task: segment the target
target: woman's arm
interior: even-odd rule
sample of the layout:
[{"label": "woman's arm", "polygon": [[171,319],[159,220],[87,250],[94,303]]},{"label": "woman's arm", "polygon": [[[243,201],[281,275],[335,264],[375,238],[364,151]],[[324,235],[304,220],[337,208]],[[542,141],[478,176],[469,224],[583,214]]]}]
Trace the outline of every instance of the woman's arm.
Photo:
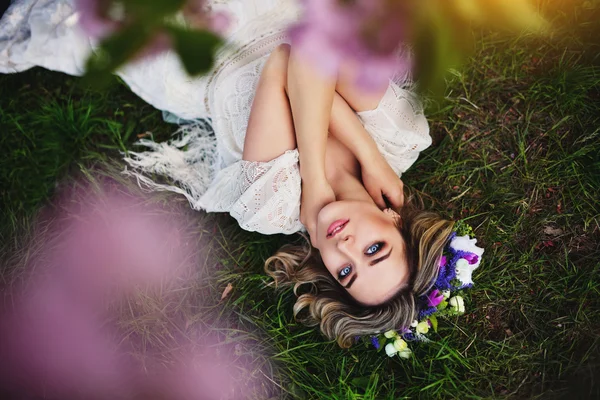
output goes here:
[{"label": "woman's arm", "polygon": [[288,65],[287,92],[292,113],[299,159],[300,174],[302,182],[302,193],[300,213],[300,219],[306,228],[314,245],[318,235],[323,233],[316,232],[318,212],[327,204],[335,201],[335,195],[326,179],[325,168],[325,154],[327,145],[328,133],[336,82],[321,75],[308,64],[302,60],[292,46]]},{"label": "woman's arm", "polygon": [[377,205],[382,209],[387,207],[386,200],[396,209],[403,205],[403,183],[391,168],[383,156],[379,151],[374,140],[364,127],[355,112],[341,95],[336,93],[334,98],[330,123],[330,132],[334,136],[348,148],[358,160],[361,166],[363,185]]},{"label": "woman's arm", "polygon": [[243,151],[243,159],[249,161],[269,162],[289,150],[296,149],[296,143],[291,111],[286,93],[288,63],[289,57],[289,45],[279,45],[271,54],[263,67],[251,109],[245,139]]},{"label": "woman's arm", "polygon": [[334,96],[330,120],[329,131],[341,142],[349,149],[362,165],[366,164],[381,155],[374,140],[366,130],[353,110],[342,96],[336,92]]},{"label": "woman's arm", "polygon": [[314,70],[312,66],[301,58],[292,46],[289,62],[287,91],[292,112],[300,163],[301,176],[303,180],[325,180],[325,153],[332,106],[335,92],[336,80],[326,77]]}]

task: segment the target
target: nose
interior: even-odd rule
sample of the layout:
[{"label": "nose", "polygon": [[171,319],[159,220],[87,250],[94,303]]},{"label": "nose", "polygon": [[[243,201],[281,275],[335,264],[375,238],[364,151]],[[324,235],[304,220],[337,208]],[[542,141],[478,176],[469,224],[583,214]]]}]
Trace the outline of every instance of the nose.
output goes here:
[{"label": "nose", "polygon": [[350,256],[352,252],[354,241],[354,237],[350,234],[345,234],[339,238],[336,244],[339,250],[347,256]]}]

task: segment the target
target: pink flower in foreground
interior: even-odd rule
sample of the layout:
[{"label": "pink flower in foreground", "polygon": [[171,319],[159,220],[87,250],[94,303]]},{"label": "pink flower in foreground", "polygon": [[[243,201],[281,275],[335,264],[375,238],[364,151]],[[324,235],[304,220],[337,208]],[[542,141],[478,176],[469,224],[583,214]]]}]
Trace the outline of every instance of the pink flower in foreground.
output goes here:
[{"label": "pink flower in foreground", "polygon": [[109,10],[112,4],[112,0],[75,0],[75,7],[79,14],[79,23],[84,32],[91,37],[96,38],[103,38],[109,35],[118,29],[120,25],[120,23],[109,16]]},{"label": "pink flower in foreground", "polygon": [[372,0],[358,0],[350,2],[341,0],[304,0],[304,14],[301,20],[290,28],[290,34],[296,47],[325,73],[332,75],[338,72],[343,64],[349,65],[356,70],[356,84],[365,89],[376,90],[387,86],[388,79],[399,73],[406,75],[409,68],[409,60],[398,52],[406,39],[409,10],[406,1]]},{"label": "pink flower in foreground", "polygon": [[[0,392],[15,394],[9,398],[106,399],[134,399],[159,398],[174,400],[231,398],[230,393],[246,393],[251,387],[262,387],[260,378],[236,381],[239,371],[256,370],[251,363],[235,354],[221,336],[214,334],[228,328],[210,320],[192,321],[184,312],[171,307],[171,303],[185,303],[203,277],[195,264],[201,255],[195,224],[188,222],[185,213],[155,204],[145,198],[123,194],[120,186],[96,182],[95,191],[76,186],[64,192],[52,209],[48,209],[48,232],[40,235],[28,281],[5,294],[7,300],[0,307]],[[156,307],[159,321],[166,314],[171,324],[148,324],[145,315],[143,327],[129,332],[128,317],[123,317],[115,306],[125,299],[136,305],[141,293]],[[133,356],[142,344],[145,350],[148,343],[141,337],[142,329],[144,335],[171,338],[160,346],[160,352],[144,351],[142,361]],[[195,307],[204,308],[207,304],[193,302]],[[164,363],[163,355],[169,355],[169,364]],[[157,298],[151,294],[161,292]]]},{"label": "pink flower in foreground", "polygon": [[[135,22],[146,22],[153,26],[153,33],[143,48],[133,58],[142,58],[156,55],[168,50],[172,47],[172,39],[165,29],[166,25],[156,24],[156,21],[143,21],[144,16],[141,11],[139,16],[132,10],[127,8],[125,2],[113,0],[75,0],[75,6],[79,16],[79,24],[83,31],[92,38],[103,39]],[[207,7],[205,0],[187,0],[180,11],[186,21],[187,26],[194,29],[206,29],[218,34],[225,34],[231,23],[229,15],[222,11],[213,11]],[[167,12],[163,17],[171,19],[173,12]],[[140,7],[141,2],[136,6]]]}]

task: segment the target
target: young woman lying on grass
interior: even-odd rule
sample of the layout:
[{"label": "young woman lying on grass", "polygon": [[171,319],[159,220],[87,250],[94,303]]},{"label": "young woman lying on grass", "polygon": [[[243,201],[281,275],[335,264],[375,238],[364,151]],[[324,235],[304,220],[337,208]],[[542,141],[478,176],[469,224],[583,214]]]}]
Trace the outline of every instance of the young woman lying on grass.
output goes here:
[{"label": "young woman lying on grass", "polygon": [[378,93],[362,93],[355,88],[351,70],[347,69],[335,78],[326,79],[297,56],[280,31],[255,37],[236,52],[218,61],[213,73],[201,79],[206,83],[206,109],[210,111],[214,133],[197,124],[188,125],[177,140],[160,144],[147,140],[140,142],[154,151],[129,154],[128,164],[145,172],[166,175],[177,182],[177,186],[161,185],[140,174],[138,178],[151,187],[171,190],[184,194],[195,208],[213,212],[229,212],[244,229],[266,234],[307,232],[311,242],[305,248],[286,246],[266,262],[266,270],[278,286],[293,286],[299,296],[294,309],[296,316],[310,325],[319,324],[323,333],[344,347],[350,346],[358,335],[371,334],[407,327],[420,315],[422,299],[432,290],[440,269],[440,259],[452,233],[453,222],[422,209],[412,197],[404,199],[403,184],[399,177],[431,143],[428,126],[420,105],[414,94],[405,88],[407,81],[390,79],[388,88]]},{"label": "young woman lying on grass", "polygon": [[[252,109],[243,158],[252,161],[267,161],[297,147],[302,185],[300,219],[309,235],[312,248],[286,247],[266,261],[266,269],[277,284],[292,285],[313,284],[314,291],[301,295],[294,308],[297,316],[306,307],[308,316],[304,320],[310,324],[319,324],[324,334],[346,347],[352,344],[356,336],[407,326],[416,318],[416,298],[428,291],[437,275],[440,256],[454,224],[433,213],[419,210],[410,198],[404,203],[402,182],[378,149],[377,144],[364,127],[356,113],[376,109],[381,101],[382,94],[365,95],[354,90],[343,77],[333,80],[325,80],[294,54],[287,45],[281,45],[271,55],[264,68]],[[428,145],[426,123],[418,105],[410,93],[402,93],[402,97],[395,97],[396,106],[403,109],[402,117],[423,130],[414,132]],[[386,128],[393,129],[393,121]],[[387,208],[386,200],[393,206]],[[391,90],[403,90],[393,86]]]}]

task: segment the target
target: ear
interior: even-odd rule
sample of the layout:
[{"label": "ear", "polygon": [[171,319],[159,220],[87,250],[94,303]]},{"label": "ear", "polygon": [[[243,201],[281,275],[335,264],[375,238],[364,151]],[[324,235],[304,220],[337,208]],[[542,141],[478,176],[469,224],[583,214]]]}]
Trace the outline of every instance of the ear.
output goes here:
[{"label": "ear", "polygon": [[402,221],[401,217],[397,212],[390,208],[387,208],[382,211],[386,214],[386,215],[393,219],[394,222],[400,226],[402,225]]}]

